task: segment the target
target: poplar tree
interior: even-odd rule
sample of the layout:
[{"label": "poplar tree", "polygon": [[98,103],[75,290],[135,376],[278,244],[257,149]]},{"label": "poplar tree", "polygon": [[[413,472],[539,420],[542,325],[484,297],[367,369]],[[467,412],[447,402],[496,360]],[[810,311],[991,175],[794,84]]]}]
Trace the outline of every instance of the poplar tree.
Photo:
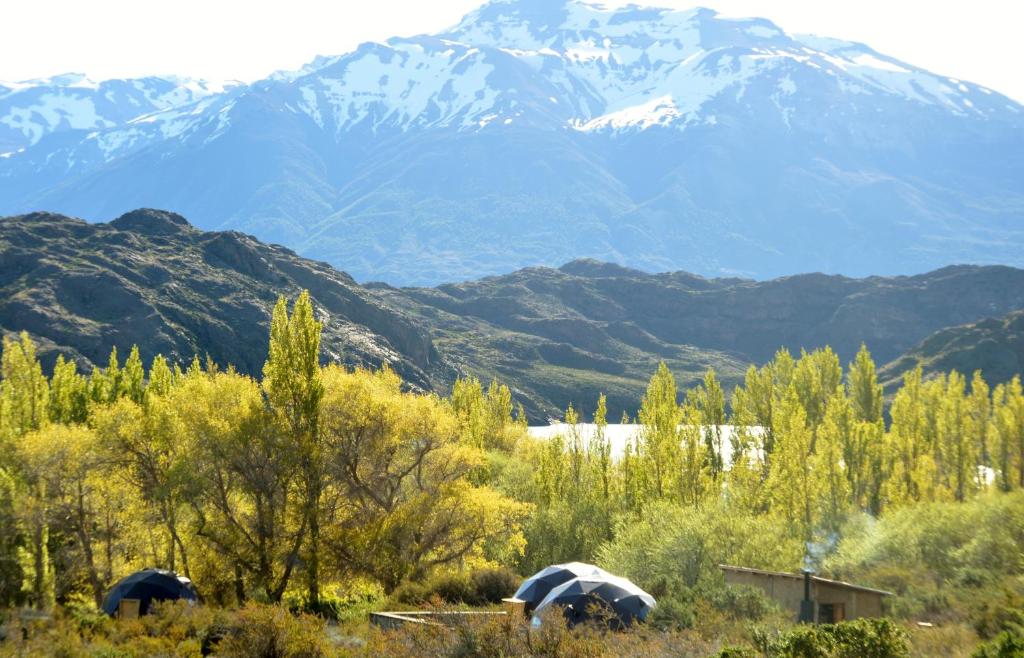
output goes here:
[{"label": "poplar tree", "polygon": [[681,415],[678,403],[675,379],[665,363],[661,362],[650,381],[639,411],[640,430],[638,452],[647,475],[646,479],[654,499],[663,499],[673,490],[677,478],[680,453],[680,438],[679,429]]},{"label": "poplar tree", "polygon": [[848,387],[854,413],[857,420],[872,423],[882,421],[883,393],[882,386],[878,383],[875,364],[866,346],[862,344],[854,360],[849,366]]},{"label": "poplar tree", "polygon": [[50,383],[49,410],[50,420],[55,423],[66,424],[84,424],[88,417],[88,382],[86,378],[77,372],[77,367],[74,361],[65,361],[63,355],[59,355],[56,361]]},{"label": "poplar tree", "polygon": [[612,489],[613,467],[611,456],[612,445],[606,434],[607,422],[607,400],[605,394],[600,394],[594,416],[595,431],[591,440],[590,453],[597,460],[595,465],[597,484],[601,502],[603,538],[606,542],[612,539]]},{"label": "poplar tree", "polygon": [[138,404],[142,404],[145,390],[145,371],[138,347],[133,345],[122,371],[118,388],[119,394]]},{"label": "poplar tree", "polygon": [[830,347],[810,353],[802,352],[793,373],[792,386],[805,412],[809,427],[815,430],[823,421],[828,401],[842,384],[842,369],[838,357]]},{"label": "poplar tree", "polygon": [[852,469],[849,463],[845,462],[843,455],[848,448],[852,428],[849,424],[849,415],[844,412],[850,407],[838,400],[846,401],[844,396],[839,396],[830,403],[824,421],[819,429],[814,460],[814,468],[821,479],[822,489],[818,507],[823,526],[831,532],[836,532],[840,529],[851,502],[857,500],[852,483],[859,479],[849,473]]},{"label": "poplar tree", "polygon": [[25,576],[20,554],[24,549],[25,538],[17,511],[21,497],[17,489],[16,481],[9,471],[0,464],[0,526],[3,530],[0,534],[0,607],[14,607],[23,603],[24,595],[22,588]]},{"label": "poplar tree", "polygon": [[104,387],[99,393],[102,397],[101,401],[108,404],[116,401],[123,391],[122,386],[122,376],[117,349],[115,345],[112,349],[108,359],[108,366],[103,372],[102,377],[99,381]]},{"label": "poplar tree", "polygon": [[811,541],[818,524],[819,517],[817,512],[823,489],[820,472],[816,467],[813,445],[813,433],[808,424],[807,413],[794,386],[783,401],[775,415],[776,450],[766,486],[773,511],[789,521],[805,541]]},{"label": "poplar tree", "polygon": [[35,344],[26,332],[22,332],[18,340],[3,337],[0,361],[0,451],[4,450],[5,442],[9,451],[12,439],[41,428],[48,420],[49,385],[36,356]]},{"label": "poplar tree", "polygon": [[720,470],[716,471],[716,460],[711,455],[711,449],[708,444],[708,436],[706,431],[702,431],[701,422],[705,415],[687,403],[682,409],[679,436],[681,442],[677,491],[678,501],[685,505],[697,506],[711,493],[713,484]]},{"label": "poplar tree", "polygon": [[145,392],[147,396],[154,395],[158,395],[163,396],[169,394],[174,384],[175,376],[164,357],[158,353],[152,360],[149,372],[148,381]]},{"label": "poplar tree", "polygon": [[970,425],[968,419],[964,377],[955,371],[948,376],[945,390],[939,405],[939,445],[941,480],[943,484],[956,500],[962,502],[977,489],[977,446],[974,439],[970,434]]},{"label": "poplar tree", "polygon": [[1004,491],[1009,491],[1015,488],[1024,488],[1024,393],[1019,376],[1015,376],[1009,383],[998,386],[995,391],[993,416],[995,437],[995,444],[993,448],[992,463],[995,470],[997,486]]},{"label": "poplar tree", "polygon": [[295,302],[290,316],[284,296],[279,299],[272,316],[268,359],[263,369],[264,379],[263,383],[271,408],[297,447],[302,472],[303,506],[307,537],[305,567],[308,603],[312,610],[318,610],[320,595],[320,530],[321,500],[325,486],[320,442],[318,433],[320,408],[324,393],[319,362],[320,343],[322,327],[315,319],[312,301],[308,291],[304,291]]},{"label": "poplar tree", "polygon": [[717,477],[724,469],[725,462],[723,433],[726,422],[725,395],[713,369],[709,368],[705,373],[702,383],[688,393],[687,398],[697,413],[693,419],[701,429],[706,448],[704,452],[709,465],[712,476]]},{"label": "poplar tree", "polygon": [[[49,421],[49,385],[36,356],[35,344],[26,332],[22,332],[17,341],[4,337],[2,342],[3,350],[0,356],[0,446],[0,469],[7,467],[23,476],[25,472],[24,463],[14,457],[23,437],[47,425]],[[26,484],[27,494],[16,509],[26,529],[31,559],[22,565],[30,588],[30,602],[39,609],[50,609],[55,599],[53,566],[50,559],[48,515],[45,486],[38,483]]]},{"label": "poplar tree", "polygon": [[774,447],[774,410],[778,407],[789,388],[795,368],[795,363],[790,353],[784,349],[780,349],[775,355],[773,360],[760,369],[752,366],[748,369],[743,384],[735,390],[732,403],[734,423],[739,425],[740,443],[733,452],[746,451],[748,446],[756,445],[762,453],[766,477]]},{"label": "poplar tree", "polygon": [[897,506],[920,500],[922,493],[918,463],[920,458],[926,455],[928,449],[923,440],[923,427],[925,422],[923,406],[924,400],[922,385],[922,368],[918,367],[904,374],[901,388],[897,391],[890,411],[892,420],[890,431],[887,435],[887,445],[886,454],[889,465],[890,476],[886,484],[885,498],[889,504]]},{"label": "poplar tree", "polygon": [[970,392],[966,401],[967,405],[966,431],[968,435],[967,439],[974,443],[973,450],[979,465],[987,466],[991,464],[990,447],[990,436],[992,429],[992,400],[991,391],[987,383],[982,376],[981,371],[976,371],[973,375],[970,386]]}]

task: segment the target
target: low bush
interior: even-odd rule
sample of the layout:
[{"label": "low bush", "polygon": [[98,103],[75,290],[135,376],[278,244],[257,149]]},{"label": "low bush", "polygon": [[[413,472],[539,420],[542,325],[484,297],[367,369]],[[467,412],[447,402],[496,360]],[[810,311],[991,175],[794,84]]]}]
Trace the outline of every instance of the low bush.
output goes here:
[{"label": "low bush", "polygon": [[773,612],[778,611],[778,605],[772,600],[759,588],[742,585],[729,585],[722,587],[716,587],[706,592],[704,596],[715,608],[733,619],[739,620],[760,621]]},{"label": "low bush", "polygon": [[483,606],[500,603],[502,599],[511,596],[517,588],[521,580],[517,574],[506,568],[491,568],[478,570],[468,573],[439,573],[424,581],[404,583],[392,593],[392,600],[405,605],[420,605],[428,603],[436,603],[458,605]]},{"label": "low bush", "polygon": [[1024,657],[1024,635],[1012,632],[1003,632],[987,643],[978,648],[976,652],[972,654],[972,658],[1020,658]]},{"label": "low bush", "polygon": [[657,607],[649,615],[647,622],[655,628],[662,630],[675,630],[692,628],[695,621],[695,611],[691,602],[681,597],[669,595],[659,598]]},{"label": "low bush", "polygon": [[283,603],[292,612],[313,614],[340,622],[345,622],[364,618],[372,611],[380,608],[386,597],[383,587],[378,583],[366,579],[357,578],[343,582],[328,584],[322,587],[318,606],[310,606],[305,589],[286,592]]},{"label": "low bush", "polygon": [[833,625],[799,626],[789,631],[772,636],[762,632],[755,634],[755,641],[762,653],[773,658],[910,658],[908,634],[889,619],[861,619]]},{"label": "low bush", "polygon": [[238,612],[222,640],[213,647],[216,655],[226,658],[319,658],[330,655],[331,650],[327,643],[323,619],[310,615],[295,615],[282,607],[251,604]]},{"label": "low bush", "polygon": [[989,595],[983,598],[971,614],[971,622],[978,634],[985,639],[991,639],[1003,632],[1009,632],[1019,634],[1024,634],[1024,594],[1006,587],[996,596]]},{"label": "low bush", "polygon": [[475,571],[471,575],[477,605],[496,604],[501,602],[505,598],[512,596],[518,588],[522,579],[513,571],[507,568],[489,568]]}]

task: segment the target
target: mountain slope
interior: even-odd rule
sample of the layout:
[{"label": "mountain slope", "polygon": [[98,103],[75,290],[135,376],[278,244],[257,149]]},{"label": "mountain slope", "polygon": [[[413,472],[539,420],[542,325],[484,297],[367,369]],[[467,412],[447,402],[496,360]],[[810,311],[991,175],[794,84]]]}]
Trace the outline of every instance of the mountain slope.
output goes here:
[{"label": "mountain slope", "polygon": [[728,390],[740,381],[748,365],[768,361],[781,346],[795,352],[831,344],[845,363],[866,342],[879,364],[892,360],[941,328],[1024,309],[1024,270],[1002,267],[955,266],[920,276],[858,279],[812,274],[761,282],[735,278],[709,279],[683,272],[652,274],[592,260],[574,261],[558,269],[532,268],[501,276],[434,288],[395,288],[382,284],[360,285],[340,271],[237,232],[202,232],[174,213],[138,209],[102,225],[47,213],[0,218],[0,332],[29,331],[41,344],[47,365],[62,352],[87,368],[105,363],[112,344],[123,354],[136,343],[146,360],[159,353],[182,363],[204,354],[247,373],[259,373],[265,360],[270,312],[279,294],[294,298],[303,288],[311,291],[318,319],[324,323],[323,359],[351,364],[390,365],[415,388],[446,392],[457,376],[471,374],[487,381],[495,377],[508,384],[534,421],[560,415],[569,403],[591,412],[599,393],[607,393],[611,417],[633,412],[658,361],[668,362],[684,388],[694,385],[708,367],[714,367]]},{"label": "mountain slope", "polygon": [[888,389],[894,389],[900,384],[905,373],[919,366],[923,369],[925,376],[955,370],[969,377],[979,369],[988,383],[993,386],[1024,374],[1024,312],[1018,311],[1001,317],[987,318],[977,322],[946,328],[936,332],[881,369],[879,376]]},{"label": "mountain slope", "polygon": [[512,383],[545,413],[554,415],[570,401],[589,409],[601,392],[607,393],[613,418],[625,410],[632,412],[659,360],[668,362],[686,388],[695,384],[707,366],[714,366],[729,388],[739,381],[748,364],[767,362],[780,347],[795,353],[830,345],[846,364],[865,342],[879,364],[893,359],[930,334],[952,322],[971,322],[988,315],[1024,308],[1024,270],[1002,267],[951,267],[920,276],[858,279],[812,274],[761,282],[739,279],[707,279],[681,272],[653,275],[597,261],[575,261],[559,269],[531,268],[503,276],[427,289],[373,288],[389,303],[419,317],[430,330],[439,349],[471,371]]},{"label": "mountain slope", "polygon": [[323,354],[327,360],[378,366],[387,362],[411,384],[429,390],[433,378],[449,376],[429,337],[404,315],[378,303],[348,277],[324,264],[304,260],[282,247],[266,245],[239,233],[204,233],[191,227],[183,217],[162,211],[136,210],[106,224],[93,224],[45,212],[0,220],[0,328],[9,332],[27,331],[41,341],[49,363],[59,352],[77,360],[84,368],[105,364],[112,345],[124,356],[137,343],[146,362],[158,353],[182,364],[207,354],[219,364],[232,364],[244,373],[259,374],[266,358],[270,314],[279,294],[294,298],[304,288],[313,294],[319,319],[324,323]]},{"label": "mountain slope", "polygon": [[340,57],[321,58],[301,72],[277,76],[107,129],[62,132],[0,160],[0,213],[46,208],[100,220],[138,206],[171,207],[207,229],[235,228],[343,267],[360,279],[381,279],[397,284],[435,284],[588,256],[653,271],[685,269],[710,276],[731,275],[765,278],[809,270],[854,275],[913,273],[957,262],[1024,265],[1024,107],[987,88],[933,74],[855,43],[787,34],[766,19],[727,20],[708,10],[607,9],[578,0],[494,0],[445,33],[371,43]]}]

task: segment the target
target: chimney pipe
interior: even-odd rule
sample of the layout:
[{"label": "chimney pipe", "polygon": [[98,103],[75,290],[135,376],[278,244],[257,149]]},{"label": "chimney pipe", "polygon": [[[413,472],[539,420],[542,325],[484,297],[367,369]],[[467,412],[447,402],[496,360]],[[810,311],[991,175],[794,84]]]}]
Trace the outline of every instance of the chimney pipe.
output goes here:
[{"label": "chimney pipe", "polygon": [[799,619],[799,623],[815,623],[815,604],[811,597],[811,588],[813,571],[809,569],[803,569],[804,581],[804,599],[801,601]]}]

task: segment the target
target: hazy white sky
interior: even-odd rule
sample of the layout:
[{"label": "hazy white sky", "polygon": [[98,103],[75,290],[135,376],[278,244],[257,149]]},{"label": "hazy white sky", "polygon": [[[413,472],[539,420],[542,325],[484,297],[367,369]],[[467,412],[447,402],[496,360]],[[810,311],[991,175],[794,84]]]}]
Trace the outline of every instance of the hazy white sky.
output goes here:
[{"label": "hazy white sky", "polygon": [[[172,73],[212,79],[256,80],[276,70],[298,68],[318,54],[342,54],[361,42],[436,31],[456,23],[460,17],[480,4],[481,0],[183,0],[153,2],[149,0],[0,0],[0,80],[19,80],[73,71],[103,78]],[[1024,101],[1024,71],[1020,46],[1024,12],[1023,0],[636,0],[638,4],[679,7],[709,6],[729,15],[767,17],[789,32],[807,32],[864,42],[882,52],[937,72],[982,84]],[[627,4],[616,0],[607,0],[605,4]]]}]

